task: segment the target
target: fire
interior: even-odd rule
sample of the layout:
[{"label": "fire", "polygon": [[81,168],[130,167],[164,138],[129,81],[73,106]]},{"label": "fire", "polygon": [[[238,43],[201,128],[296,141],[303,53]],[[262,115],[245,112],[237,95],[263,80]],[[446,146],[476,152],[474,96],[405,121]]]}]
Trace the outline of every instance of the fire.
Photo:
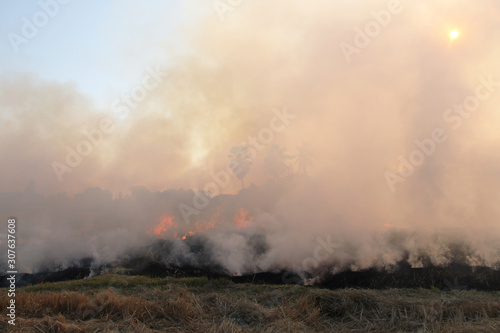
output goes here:
[{"label": "fire", "polygon": [[187,232],[182,237],[183,240],[187,238],[188,236],[192,236],[197,233],[205,232],[207,230],[215,228],[215,223],[213,222],[206,222],[208,223],[202,222],[204,223],[196,223],[194,229]]},{"label": "fire", "polygon": [[216,224],[221,222],[220,217],[222,209],[218,206],[217,211],[214,215],[208,222],[206,221],[196,222],[192,227],[188,229],[186,224],[185,226],[181,225],[175,221],[175,217],[170,215],[165,215],[161,217],[159,222],[153,229],[153,235],[164,237],[170,234],[173,238],[185,240],[187,237],[192,236],[197,233],[201,233],[211,229],[215,228]]},{"label": "fire", "polygon": [[[176,217],[167,214],[161,217],[158,224],[153,228],[152,233],[157,236],[164,237],[169,236],[177,239],[184,240],[196,234],[205,232],[208,230],[216,228],[217,225],[223,222],[221,218],[222,210],[219,206],[216,213],[211,217],[209,221],[199,221],[191,225],[184,225],[176,222]],[[233,220],[237,229],[245,229],[253,224],[253,217],[249,215],[249,211],[242,207],[234,216]]]},{"label": "fire", "polygon": [[245,229],[252,224],[252,220],[255,219],[251,216],[249,216],[249,211],[241,207],[238,213],[234,215],[234,221],[236,225],[239,229]]},{"label": "fire", "polygon": [[174,226],[174,222],[172,221],[176,218],[172,216],[163,216],[159,224],[153,229],[153,233],[156,235],[161,236],[165,235],[169,229],[170,229]]}]

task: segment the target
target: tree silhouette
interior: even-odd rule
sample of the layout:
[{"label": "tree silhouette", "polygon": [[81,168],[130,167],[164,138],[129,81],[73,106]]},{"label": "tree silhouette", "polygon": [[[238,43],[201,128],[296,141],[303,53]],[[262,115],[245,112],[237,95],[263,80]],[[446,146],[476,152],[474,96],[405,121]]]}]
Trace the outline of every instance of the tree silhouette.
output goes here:
[{"label": "tree silhouette", "polygon": [[234,146],[230,149],[230,153],[228,156],[230,159],[228,165],[232,173],[241,181],[242,187],[244,190],[244,183],[243,179],[250,170],[252,163],[252,159],[249,147],[245,145],[238,146]]},{"label": "tree silhouette", "polygon": [[298,151],[298,154],[294,156],[296,157],[296,161],[295,161],[298,166],[299,172],[307,176],[307,172],[309,168],[313,166],[313,160],[314,160],[316,156],[312,147],[309,143],[304,142],[301,146],[297,147]]},{"label": "tree silhouette", "polygon": [[268,173],[272,176],[277,179],[284,175],[287,175],[291,173],[291,169],[289,165],[285,161],[293,158],[293,156],[287,155],[282,147],[278,145],[274,145],[269,148],[268,153],[264,161],[264,167],[267,173]]}]

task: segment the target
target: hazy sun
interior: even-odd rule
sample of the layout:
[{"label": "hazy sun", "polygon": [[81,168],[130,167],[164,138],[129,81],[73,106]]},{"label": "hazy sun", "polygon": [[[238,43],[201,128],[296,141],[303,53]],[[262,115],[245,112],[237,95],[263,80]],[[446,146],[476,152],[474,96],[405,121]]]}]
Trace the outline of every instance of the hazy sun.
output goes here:
[{"label": "hazy sun", "polygon": [[450,32],[450,38],[453,39],[457,38],[459,36],[459,32],[456,30],[454,30]]}]

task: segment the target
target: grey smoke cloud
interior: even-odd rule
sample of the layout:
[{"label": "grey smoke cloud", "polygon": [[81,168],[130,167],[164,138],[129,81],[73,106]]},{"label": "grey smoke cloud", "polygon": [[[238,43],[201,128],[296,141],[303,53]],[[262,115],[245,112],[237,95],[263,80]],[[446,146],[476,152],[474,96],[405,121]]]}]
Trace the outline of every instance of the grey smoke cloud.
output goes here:
[{"label": "grey smoke cloud", "polygon": [[[64,260],[94,252],[105,260],[112,260],[128,246],[146,244],[150,239],[146,232],[170,206],[187,198],[173,195],[162,206],[148,203],[155,198],[144,193],[140,204],[117,208],[109,197],[143,185],[150,191],[173,189],[199,189],[212,180],[210,174],[226,168],[228,150],[269,125],[273,107],[284,105],[298,117],[274,141],[292,155],[304,140],[315,149],[316,161],[307,178],[295,181],[276,197],[253,198],[247,191],[245,205],[267,199],[273,203],[254,213],[255,220],[266,225],[267,255],[254,259],[243,240],[250,235],[223,231],[209,234],[214,244],[214,257],[235,274],[249,270],[297,267],[315,251],[317,237],[327,235],[343,244],[329,260],[363,267],[394,264],[407,250],[417,266],[421,251],[432,253],[435,263],[446,263],[447,244],[463,241],[473,246],[477,259],[491,265],[498,261],[500,168],[499,154],[500,94],[495,92],[464,120],[458,130],[446,130],[447,138],[394,192],[389,189],[384,175],[386,171],[398,172],[400,156],[407,156],[417,148],[415,141],[431,137],[433,129],[448,126],[442,114],[475,91],[480,76],[500,81],[499,6],[494,2],[443,1],[438,3],[401,1],[403,8],[376,37],[347,63],[340,44],[353,41],[357,27],[364,27],[374,16],[370,13],[388,9],[387,1],[322,1],[312,6],[301,1],[277,2],[246,2],[221,21],[211,7],[207,15],[190,22],[181,32],[190,53],[173,55],[165,48],[166,79],[125,117],[119,117],[109,109],[99,109],[72,84],[42,81],[31,74],[7,73],[0,81],[0,170],[0,191],[5,193],[3,214],[25,216],[26,253],[34,265],[49,258]],[[114,207],[96,221],[87,210],[55,200],[51,210],[45,200],[36,210],[28,200],[14,210],[6,204],[33,179],[38,191],[47,195],[65,191],[71,196],[95,187],[111,191],[105,202]],[[106,115],[117,126],[89,156],[60,183],[51,166],[52,161],[65,162],[66,146],[74,147]],[[268,187],[269,178],[262,165],[264,155],[258,157],[244,182]],[[241,187],[235,176],[224,193],[236,193]],[[67,201],[85,205],[94,199],[89,197]],[[448,32],[460,29],[460,36],[452,42]],[[60,248],[69,248],[62,258]],[[89,228],[75,234],[83,225]],[[56,217],[60,209],[64,218]]]}]

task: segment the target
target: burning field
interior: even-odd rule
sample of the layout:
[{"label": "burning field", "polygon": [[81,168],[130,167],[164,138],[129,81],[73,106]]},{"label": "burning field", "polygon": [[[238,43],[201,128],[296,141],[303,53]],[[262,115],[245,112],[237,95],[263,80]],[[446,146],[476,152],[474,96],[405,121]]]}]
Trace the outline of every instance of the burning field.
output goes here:
[{"label": "burning field", "polygon": [[[3,202],[9,202],[9,208],[31,206],[30,212],[19,210],[17,221],[19,272],[16,276],[16,326],[4,324],[12,319],[2,314],[3,329],[15,332],[344,332],[366,331],[379,332],[497,332],[500,328],[500,275],[498,258],[486,244],[478,244],[472,236],[456,231],[435,231],[430,234],[420,231],[384,226],[361,239],[361,233],[353,233],[344,225],[326,226],[323,233],[310,232],[311,221],[295,220],[289,216],[300,216],[300,209],[285,209],[280,216],[275,210],[289,193],[309,184],[310,179],[294,176],[261,188],[252,185],[236,194],[210,197],[205,208],[187,217],[179,207],[190,204],[195,192],[177,191],[151,192],[143,188],[136,189],[129,195],[114,197],[107,191],[95,188],[71,197],[65,195],[45,196],[32,192],[3,194]],[[8,309],[10,285],[8,274],[1,277],[0,306]],[[32,223],[38,216],[43,216],[43,223]],[[61,211],[63,204],[73,209]]]},{"label": "burning field", "polygon": [[[91,189],[72,198],[65,196],[44,196],[33,193],[18,194],[16,198],[18,207],[29,204],[40,209],[31,210],[32,216],[19,214],[26,222],[18,225],[18,250],[20,273],[17,280],[18,285],[28,285],[69,279],[89,277],[107,273],[118,273],[156,277],[189,277],[227,278],[237,282],[254,282],[272,284],[299,284],[332,288],[361,287],[380,289],[393,287],[414,288],[500,290],[499,262],[494,242],[481,244],[469,235],[455,231],[435,231],[431,233],[385,226],[368,234],[355,233],[344,225],[326,226],[322,232],[310,231],[308,223],[293,224],[292,210],[283,211],[282,221],[271,210],[286,198],[286,193],[309,182],[298,177],[272,184],[266,188],[252,187],[242,190],[236,195],[223,195],[211,197],[205,209],[186,218],[181,208],[197,193],[185,191],[150,192],[144,189],[137,189],[127,196],[114,199],[109,191]],[[67,217],[60,211],[62,202],[71,207],[80,207],[78,212],[69,209]],[[28,223],[38,216],[44,216],[51,224]],[[79,216],[72,224],[61,222]],[[11,209],[17,204],[12,200]]]},{"label": "burning field", "polygon": [[[354,233],[344,224],[325,225],[322,232],[311,232],[311,220],[302,222],[301,207],[288,208],[277,215],[276,210],[291,193],[311,184],[308,178],[293,176],[262,188],[251,186],[234,195],[211,196],[205,208],[187,217],[179,207],[190,204],[199,193],[180,190],[151,192],[143,188],[134,189],[129,195],[114,197],[109,191],[94,188],[70,197],[65,195],[45,196],[29,190],[22,193],[3,194],[3,202],[8,202],[10,210],[19,206],[16,232],[20,272],[16,276],[16,327],[8,326],[10,331],[74,332],[116,331],[139,332],[346,332],[362,331],[495,332],[500,328],[500,273],[495,248],[476,242],[474,237],[457,231],[437,230],[430,233],[384,225],[368,234]],[[2,276],[1,307],[9,306],[9,274]],[[28,212],[20,210],[27,205],[34,208]],[[41,215],[44,222],[33,223]],[[72,209],[61,210],[63,204]]]}]

